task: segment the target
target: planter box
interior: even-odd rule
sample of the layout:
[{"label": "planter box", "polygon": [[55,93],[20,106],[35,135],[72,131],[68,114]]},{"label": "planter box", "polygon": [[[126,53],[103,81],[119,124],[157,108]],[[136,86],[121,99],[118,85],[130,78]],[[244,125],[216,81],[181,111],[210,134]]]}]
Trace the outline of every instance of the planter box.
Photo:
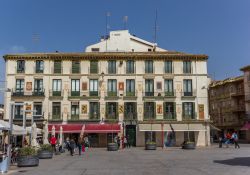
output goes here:
[{"label": "planter box", "polygon": [[156,150],[157,147],[156,144],[152,143],[146,143],[145,146],[145,150]]},{"label": "planter box", "polygon": [[41,150],[43,151],[39,151],[38,154],[39,159],[52,159],[53,155],[53,152],[52,152],[45,150]]},{"label": "planter box", "polygon": [[182,149],[195,149],[196,148],[195,143],[186,143],[182,145]]},{"label": "planter box", "polygon": [[118,149],[118,145],[115,143],[108,143],[107,148],[108,151],[117,151]]},{"label": "planter box", "polygon": [[39,160],[38,156],[19,156],[17,159],[17,166],[20,167],[29,167],[38,166],[39,164]]}]

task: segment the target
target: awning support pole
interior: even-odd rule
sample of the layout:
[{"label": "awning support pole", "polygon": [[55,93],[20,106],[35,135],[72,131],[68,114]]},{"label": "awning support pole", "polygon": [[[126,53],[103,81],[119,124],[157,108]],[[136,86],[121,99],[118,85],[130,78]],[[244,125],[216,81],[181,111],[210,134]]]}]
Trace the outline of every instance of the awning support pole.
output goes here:
[{"label": "awning support pole", "polygon": [[161,132],[162,136],[162,150],[164,147],[164,133],[163,129],[164,125],[165,124],[161,123],[161,128],[162,134]]}]

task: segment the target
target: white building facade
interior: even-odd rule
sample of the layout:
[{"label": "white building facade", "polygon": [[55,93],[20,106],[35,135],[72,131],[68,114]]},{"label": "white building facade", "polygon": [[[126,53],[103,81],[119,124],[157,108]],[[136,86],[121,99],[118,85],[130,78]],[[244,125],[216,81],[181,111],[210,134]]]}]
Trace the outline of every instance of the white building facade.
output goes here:
[{"label": "white building facade", "polygon": [[[11,103],[17,104],[15,109],[14,122],[21,125],[24,114],[23,109],[37,110],[33,115],[35,121],[42,127],[48,121],[50,130],[53,125],[58,129],[62,125],[66,137],[77,137],[81,131],[84,124],[85,132],[89,136],[93,146],[99,147],[106,146],[112,139],[113,135],[127,136],[132,146],[144,146],[147,141],[155,141],[158,146],[167,146],[180,145],[183,141],[188,139],[195,142],[197,146],[205,146],[210,144],[210,137],[207,90],[208,85],[207,64],[207,56],[172,52],[159,48],[156,45],[133,36],[126,31],[113,31],[108,39],[87,47],[85,53],[38,53],[5,55],[6,67],[6,88],[12,91],[5,94],[5,120],[9,118]],[[32,114],[26,112],[25,116],[31,116]],[[20,107],[18,103],[25,105]],[[123,37],[119,39],[119,34]]]}]

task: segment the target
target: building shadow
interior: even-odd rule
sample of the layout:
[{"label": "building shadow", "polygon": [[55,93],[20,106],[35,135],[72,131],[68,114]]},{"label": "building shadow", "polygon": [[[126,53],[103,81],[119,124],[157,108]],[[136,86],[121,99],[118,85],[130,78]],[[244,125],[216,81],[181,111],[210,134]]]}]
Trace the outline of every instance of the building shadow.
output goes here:
[{"label": "building shadow", "polygon": [[227,165],[236,166],[249,166],[250,168],[250,157],[238,157],[240,158],[236,158],[224,160],[214,160],[215,163],[223,164]]}]

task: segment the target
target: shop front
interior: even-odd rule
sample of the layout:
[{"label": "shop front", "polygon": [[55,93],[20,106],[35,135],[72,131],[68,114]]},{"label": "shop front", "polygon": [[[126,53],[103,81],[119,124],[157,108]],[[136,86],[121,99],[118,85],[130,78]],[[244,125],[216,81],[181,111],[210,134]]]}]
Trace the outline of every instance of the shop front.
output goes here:
[{"label": "shop front", "polygon": [[67,139],[65,138],[74,139],[78,139],[81,133],[82,134],[86,137],[88,137],[90,144],[91,147],[106,147],[108,143],[112,141],[117,134],[121,132],[121,128],[120,124],[115,123],[115,124],[96,124],[91,123],[85,124],[60,124],[56,123],[58,124],[49,124],[48,128],[50,133],[52,132],[52,128],[55,127],[56,138],[57,136],[58,138],[60,131],[60,127],[62,126],[63,137],[65,141]]}]

